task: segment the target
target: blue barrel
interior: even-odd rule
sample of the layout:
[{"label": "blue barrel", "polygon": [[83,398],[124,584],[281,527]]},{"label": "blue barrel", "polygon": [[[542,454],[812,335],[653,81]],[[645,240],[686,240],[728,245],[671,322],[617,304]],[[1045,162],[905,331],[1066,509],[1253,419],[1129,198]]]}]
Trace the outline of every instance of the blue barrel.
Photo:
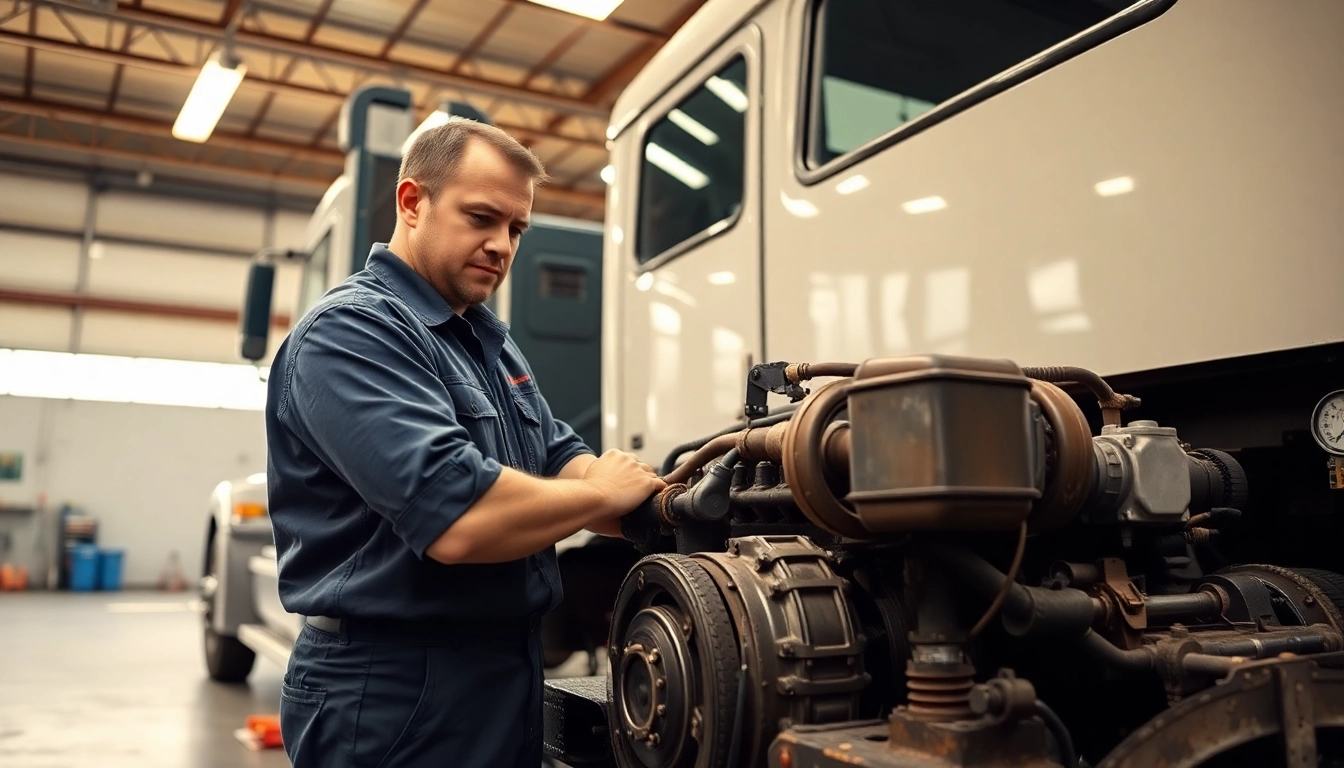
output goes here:
[{"label": "blue barrel", "polygon": [[122,575],[124,556],[124,550],[103,549],[99,551],[99,589],[107,591],[120,591],[122,584]]},{"label": "blue barrel", "polygon": [[92,591],[97,587],[99,566],[99,552],[97,546],[90,544],[81,544],[73,547],[70,551],[71,562],[70,567],[69,583],[71,591]]}]

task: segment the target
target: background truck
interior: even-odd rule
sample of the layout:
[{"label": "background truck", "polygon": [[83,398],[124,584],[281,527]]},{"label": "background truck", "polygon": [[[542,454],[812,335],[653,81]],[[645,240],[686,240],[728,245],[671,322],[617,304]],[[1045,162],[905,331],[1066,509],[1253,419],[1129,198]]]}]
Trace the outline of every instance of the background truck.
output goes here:
[{"label": "background truck", "polygon": [[[1110,577],[1135,600],[1127,611],[1182,598],[1233,563],[1250,563],[1261,607],[1334,605],[1331,617],[1235,611],[1214,616],[1239,631],[1320,622],[1336,649],[1344,590],[1339,547],[1344,525],[1344,302],[1338,299],[1344,239],[1333,201],[1343,200],[1344,68],[1344,4],[1322,0],[1283,5],[1265,0],[956,0],[709,0],[645,67],[616,103],[608,130],[613,168],[604,250],[603,445],[635,451],[692,486],[680,501],[663,498],[639,534],[650,557],[630,572],[614,610],[611,686],[552,684],[548,750],[572,764],[663,765],[925,765],[952,749],[883,727],[862,733],[854,722],[917,703],[903,689],[912,633],[927,611],[998,605],[1051,577],[1049,558],[1088,566],[1055,586],[1095,590],[1107,559],[1123,563]],[[1050,366],[1089,368],[1139,404],[1123,412],[1131,448],[1146,428],[1231,459],[1166,463],[1176,512],[1162,523],[1130,509],[1138,524],[1079,524],[1022,539],[1023,571],[1016,571],[1011,527],[987,546],[968,531],[965,500],[949,514],[962,528],[939,531],[997,561],[989,572],[963,557],[957,572],[978,571],[989,594],[953,590],[932,601],[916,597],[920,548],[899,525],[858,525],[860,470],[844,465],[851,444],[836,437],[831,463],[798,450],[811,444],[796,418],[756,449],[717,435],[760,423],[768,391],[821,394],[830,381],[860,397],[854,366],[824,366],[814,382],[794,368],[756,366],[900,358],[885,369],[892,376],[964,369],[950,357],[1017,361],[1037,379],[1084,376]],[[1094,688],[1069,690],[1063,717],[1100,750],[1190,691],[1169,677],[1166,698],[1142,647],[1102,641],[1097,633],[1039,651]],[[973,474],[1001,458],[987,446],[958,455],[952,447],[991,424],[966,416],[954,430],[926,400],[924,431],[880,408],[865,413],[897,434],[924,435],[900,467],[876,461],[865,468]],[[973,648],[977,685],[1000,663],[1037,673],[993,620]],[[1219,477],[1216,533],[1182,532],[1200,514],[1187,487],[1207,469]],[[1178,610],[1127,640],[1165,648],[1200,619]],[[1075,382],[1066,391],[1087,409],[1086,447],[1110,455],[1094,397]],[[1148,728],[1174,766],[1198,763],[1178,729]],[[887,586],[843,568],[853,546],[893,574]],[[840,435],[844,400],[830,399],[834,413],[809,415],[814,438]],[[1209,755],[1253,734],[1232,725],[1210,731]],[[1294,763],[1290,720],[1271,719],[1253,733],[1289,739],[1289,765]],[[593,723],[563,704],[586,695],[606,711]],[[1251,691],[1222,686],[1228,709],[1249,705]],[[1101,694],[1127,671],[1149,686]],[[958,399],[959,412],[1021,419],[1022,411],[978,410]],[[1067,689],[1056,668],[1034,681]],[[1318,723],[1339,725],[1340,712],[1317,710]],[[1045,428],[1048,455],[1064,433]],[[1214,677],[1231,669],[1223,659],[1204,669]],[[813,502],[835,496],[823,515]]]},{"label": "background truck", "polygon": [[[535,214],[504,285],[489,306],[511,326],[511,335],[528,358],[555,414],[570,424],[589,445],[598,447],[601,282],[600,255],[601,226],[584,221]],[[403,147],[415,128],[409,92],[375,86],[357,92],[344,107],[340,125],[341,144],[347,153],[345,173],[330,186],[309,222],[306,247],[302,253],[260,253],[250,271],[242,324],[242,355],[257,362],[266,356],[276,262],[282,259],[302,260],[297,317],[331,287],[362,267],[372,243],[389,241],[395,221],[395,186]],[[210,500],[201,594],[205,609],[203,630],[206,664],[212,679],[235,682],[248,676],[258,652],[284,666],[302,619],[285,611],[278,598],[276,558],[267,507],[265,473],[219,483]],[[632,549],[584,532],[559,544],[562,581],[569,588],[614,599],[615,581],[634,558]],[[580,606],[553,612],[543,627],[547,660],[553,666],[599,642],[605,631],[605,608],[592,616]],[[451,102],[421,125],[431,125],[453,114],[485,121],[485,117],[468,106]]]}]

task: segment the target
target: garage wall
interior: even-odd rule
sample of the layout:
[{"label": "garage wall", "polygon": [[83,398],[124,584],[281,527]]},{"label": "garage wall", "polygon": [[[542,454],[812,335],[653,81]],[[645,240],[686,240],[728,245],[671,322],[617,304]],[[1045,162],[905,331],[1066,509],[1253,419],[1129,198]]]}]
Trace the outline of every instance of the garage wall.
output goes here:
[{"label": "garage wall", "polygon": [[[80,293],[95,297],[235,311],[241,306],[250,255],[265,247],[302,249],[308,216],[305,212],[170,197],[147,190],[95,189],[85,182],[0,172],[0,287],[48,295]],[[236,322],[183,318],[0,300],[0,347],[239,363]],[[293,315],[301,265],[284,263],[277,269],[275,313]],[[273,328],[271,350],[283,339],[284,328]],[[90,222],[92,235],[85,245],[85,224]]]},{"label": "garage wall", "polygon": [[24,476],[21,482],[0,482],[0,504],[25,507],[45,501],[46,519],[9,513],[0,515],[0,531],[9,531],[12,537],[11,562],[27,564],[35,580],[41,584],[50,557],[57,551],[55,516],[62,503],[78,507],[99,519],[99,544],[126,550],[124,580],[127,586],[152,586],[173,551],[178,552],[188,580],[200,574],[210,492],[222,480],[264,471],[265,451],[264,425],[261,412],[46,399],[0,396],[0,451],[21,451],[24,455]]},{"label": "garage wall", "polygon": [[[237,322],[69,306],[71,296],[237,311],[241,305],[250,256],[265,246],[302,249],[308,213],[269,205],[206,200],[119,185],[94,187],[88,177],[52,177],[5,165],[0,172],[0,285],[10,298],[0,298],[0,367],[5,366],[4,350],[38,350],[239,364]],[[0,481],[0,532],[11,535],[10,561],[28,564],[34,583],[44,584],[48,561],[57,552],[55,512],[67,502],[100,519],[100,543],[127,550],[125,580],[128,585],[153,585],[172,551],[178,552],[189,579],[199,574],[208,498],[217,482],[264,470],[264,423],[260,411],[41,398],[0,394],[0,451],[22,452],[25,464],[22,482]],[[273,311],[293,317],[301,265],[280,264]],[[45,520],[5,508],[41,506],[48,511]],[[275,326],[269,348],[274,351],[287,329]],[[0,393],[7,376],[0,369]]]}]

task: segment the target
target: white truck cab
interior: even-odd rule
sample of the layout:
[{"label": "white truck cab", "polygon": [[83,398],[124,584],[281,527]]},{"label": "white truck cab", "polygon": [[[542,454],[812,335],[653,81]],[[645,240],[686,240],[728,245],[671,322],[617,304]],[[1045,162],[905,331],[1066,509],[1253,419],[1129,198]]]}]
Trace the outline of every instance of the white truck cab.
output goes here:
[{"label": "white truck cab", "polygon": [[[1301,0],[1289,12],[1271,0],[956,0],[710,0],[640,73],[615,105],[608,133],[614,166],[605,243],[604,444],[637,451],[656,464],[672,446],[741,419],[743,378],[751,362],[847,360],[927,352],[1005,357],[1026,365],[1073,363],[1109,376],[1140,374],[1154,386],[1220,372],[1335,365],[1344,328],[1344,302],[1338,297],[1344,245],[1337,205],[1343,198],[1344,72],[1344,5],[1330,0]],[[1221,425],[1230,447],[1279,443],[1288,426],[1304,429],[1314,402],[1340,384],[1316,381],[1293,403],[1277,398],[1274,425]]]}]

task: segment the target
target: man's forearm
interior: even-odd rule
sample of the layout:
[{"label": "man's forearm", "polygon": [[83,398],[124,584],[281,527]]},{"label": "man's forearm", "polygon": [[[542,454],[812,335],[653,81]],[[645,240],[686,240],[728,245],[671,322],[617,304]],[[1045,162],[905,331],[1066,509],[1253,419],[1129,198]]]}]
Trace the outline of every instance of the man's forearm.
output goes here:
[{"label": "man's forearm", "polygon": [[[591,464],[596,461],[596,457],[590,454],[581,454],[566,463],[557,475],[558,479],[581,479]],[[595,521],[585,526],[586,530],[602,535],[613,537],[622,537],[620,518]]]},{"label": "man's forearm", "polygon": [[591,489],[577,477],[545,480],[506,468],[487,492],[439,537],[427,550],[427,556],[444,564],[505,562],[519,559],[543,550],[560,540],[598,521],[595,512],[600,503]]}]

